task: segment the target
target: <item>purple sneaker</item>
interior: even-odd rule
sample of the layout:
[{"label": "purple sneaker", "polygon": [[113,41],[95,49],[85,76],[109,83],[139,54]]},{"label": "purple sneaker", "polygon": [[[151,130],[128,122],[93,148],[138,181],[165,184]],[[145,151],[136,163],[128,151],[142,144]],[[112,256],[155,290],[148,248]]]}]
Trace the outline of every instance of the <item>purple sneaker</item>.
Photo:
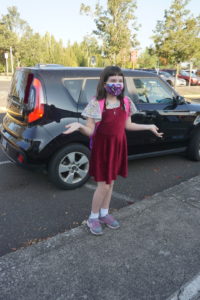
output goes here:
[{"label": "purple sneaker", "polygon": [[98,218],[96,219],[89,218],[87,221],[87,225],[89,228],[92,234],[97,235],[102,235],[103,233],[102,227],[100,223]]},{"label": "purple sneaker", "polygon": [[107,215],[103,217],[99,217],[100,223],[103,224],[104,224],[110,228],[115,229],[119,228],[120,226],[118,221],[114,219],[115,218],[111,215],[107,214]]}]

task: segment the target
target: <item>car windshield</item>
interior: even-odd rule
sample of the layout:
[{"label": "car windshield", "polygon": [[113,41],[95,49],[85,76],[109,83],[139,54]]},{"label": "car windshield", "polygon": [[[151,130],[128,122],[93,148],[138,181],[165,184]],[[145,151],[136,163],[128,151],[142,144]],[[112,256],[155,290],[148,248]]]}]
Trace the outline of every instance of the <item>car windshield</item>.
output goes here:
[{"label": "car windshield", "polygon": [[194,78],[198,77],[195,75],[195,74],[184,71],[180,71],[180,74],[184,76],[188,76],[189,77],[190,76]]}]

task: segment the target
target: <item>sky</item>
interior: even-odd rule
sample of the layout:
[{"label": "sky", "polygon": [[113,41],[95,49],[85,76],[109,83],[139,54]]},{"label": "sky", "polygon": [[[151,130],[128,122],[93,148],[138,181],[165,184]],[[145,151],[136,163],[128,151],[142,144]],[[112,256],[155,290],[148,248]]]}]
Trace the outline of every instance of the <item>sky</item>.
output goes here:
[{"label": "sky", "polygon": [[[93,7],[97,0],[22,0],[0,0],[0,16],[1,16],[7,13],[7,7],[13,6],[17,6],[21,18],[27,21],[35,33],[38,32],[43,35],[47,32],[51,33],[55,38],[57,40],[62,39],[65,46],[69,40],[72,43],[76,41],[81,42],[84,36],[91,33],[95,28],[95,22],[88,16],[80,15],[80,6],[82,2]],[[137,37],[140,43],[141,50],[152,44],[151,36],[158,20],[163,20],[165,9],[169,9],[172,0],[137,0],[137,9],[135,13],[137,19],[137,23],[141,25]],[[195,17],[200,13],[200,0],[191,0],[187,7]],[[107,1],[105,0],[98,0],[100,4],[105,5]]]}]

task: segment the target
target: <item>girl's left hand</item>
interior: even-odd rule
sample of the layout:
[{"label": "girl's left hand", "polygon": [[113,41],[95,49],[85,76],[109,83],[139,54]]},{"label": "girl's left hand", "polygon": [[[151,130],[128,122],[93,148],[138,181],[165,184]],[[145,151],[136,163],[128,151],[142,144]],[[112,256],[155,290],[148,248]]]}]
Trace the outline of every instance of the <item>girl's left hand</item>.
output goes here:
[{"label": "girl's left hand", "polygon": [[157,136],[161,138],[162,138],[164,133],[160,133],[158,132],[159,128],[155,125],[148,125],[150,126],[150,130]]},{"label": "girl's left hand", "polygon": [[69,134],[74,132],[75,131],[79,130],[81,126],[81,124],[77,122],[72,122],[74,123],[71,123],[65,126],[65,128],[69,128],[62,133],[66,134]]}]

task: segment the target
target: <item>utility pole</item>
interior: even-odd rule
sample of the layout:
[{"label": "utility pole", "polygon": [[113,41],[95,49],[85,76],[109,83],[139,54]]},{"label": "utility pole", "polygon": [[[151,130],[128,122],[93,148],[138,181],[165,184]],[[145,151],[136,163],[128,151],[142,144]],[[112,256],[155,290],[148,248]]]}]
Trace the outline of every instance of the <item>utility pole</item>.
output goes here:
[{"label": "utility pole", "polygon": [[8,53],[6,53],[8,52],[4,53],[4,55],[6,62],[6,76],[8,76]]},{"label": "utility pole", "polygon": [[10,45],[10,53],[11,67],[11,72],[13,75],[14,70],[13,69],[13,59],[12,48]]}]

